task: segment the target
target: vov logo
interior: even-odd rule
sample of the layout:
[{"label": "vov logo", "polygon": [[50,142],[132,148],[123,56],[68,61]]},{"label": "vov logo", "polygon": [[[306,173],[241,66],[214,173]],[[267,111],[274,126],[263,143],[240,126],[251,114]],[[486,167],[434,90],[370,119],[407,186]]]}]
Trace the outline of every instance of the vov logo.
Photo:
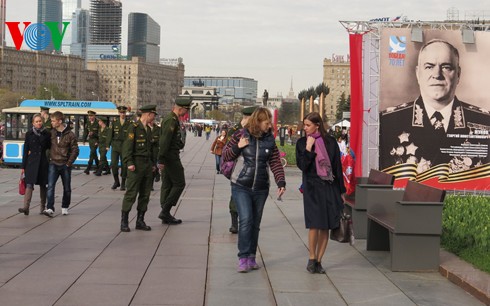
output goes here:
[{"label": "vov logo", "polygon": [[20,50],[24,41],[29,48],[33,50],[38,51],[46,49],[51,41],[53,42],[54,49],[58,51],[60,50],[62,41],[66,31],[66,29],[70,22],[62,22],[63,29],[60,34],[59,26],[60,22],[49,22],[39,23],[23,22],[24,26],[24,32],[21,34],[19,27],[20,22],[5,22],[11,34],[16,49]]}]

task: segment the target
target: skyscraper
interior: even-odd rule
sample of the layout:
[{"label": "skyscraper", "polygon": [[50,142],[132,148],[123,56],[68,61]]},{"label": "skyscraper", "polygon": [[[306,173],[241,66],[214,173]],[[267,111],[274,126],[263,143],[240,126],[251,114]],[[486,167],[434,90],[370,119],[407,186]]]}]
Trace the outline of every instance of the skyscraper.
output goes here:
[{"label": "skyscraper", "polygon": [[[59,29],[61,32],[62,12],[62,4],[61,0],[38,0],[37,23],[43,23],[48,21],[53,22],[59,22]],[[46,52],[53,52],[54,48],[50,35],[50,33],[45,33],[41,27],[38,33],[38,44],[42,45],[41,39],[45,38],[49,40],[49,44],[47,46],[44,50]]]},{"label": "skyscraper", "polygon": [[87,45],[87,59],[115,59],[120,58],[121,42],[122,9],[122,5],[120,1],[116,0],[91,0],[90,9],[90,21],[89,25],[90,39],[89,45]]},{"label": "skyscraper", "polygon": [[145,58],[146,62],[153,63],[159,63],[160,47],[159,48],[160,40],[160,26],[149,15],[142,13],[130,13],[128,17],[128,57],[130,58],[134,56]]},{"label": "skyscraper", "polygon": [[62,0],[62,22],[71,22],[67,29],[64,36],[62,43],[62,52],[65,54],[70,54],[70,46],[72,42],[72,38],[73,34],[76,30],[73,25],[73,19],[75,16],[75,12],[77,8],[81,8],[81,0]]},{"label": "skyscraper", "polygon": [[121,41],[122,9],[122,5],[120,1],[116,0],[91,0],[90,9],[90,43],[94,45],[120,45]]},{"label": "skyscraper", "polygon": [[81,57],[87,60],[87,46],[89,42],[89,11],[78,7],[73,15],[71,27],[72,29],[72,36],[70,50],[70,54],[76,55]]}]

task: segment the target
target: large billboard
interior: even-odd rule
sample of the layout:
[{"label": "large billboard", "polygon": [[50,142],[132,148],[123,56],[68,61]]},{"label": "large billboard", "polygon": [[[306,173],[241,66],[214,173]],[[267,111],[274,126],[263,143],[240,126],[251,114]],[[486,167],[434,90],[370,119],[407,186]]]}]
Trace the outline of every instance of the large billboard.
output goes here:
[{"label": "large billboard", "polygon": [[414,39],[420,42],[412,42],[412,29],[384,28],[381,33],[380,52],[380,169],[395,175],[398,186],[403,186],[406,180],[414,180],[429,185],[448,190],[490,190],[490,159],[489,155],[490,137],[490,83],[485,73],[490,69],[490,32],[474,32],[474,43],[463,43],[462,31],[456,30],[414,29]]}]

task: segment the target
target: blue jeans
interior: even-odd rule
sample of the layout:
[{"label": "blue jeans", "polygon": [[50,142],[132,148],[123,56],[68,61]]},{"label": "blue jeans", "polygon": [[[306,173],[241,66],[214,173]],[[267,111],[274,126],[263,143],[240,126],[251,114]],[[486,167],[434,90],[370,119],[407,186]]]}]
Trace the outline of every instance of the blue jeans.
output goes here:
[{"label": "blue jeans", "polygon": [[61,176],[63,187],[62,208],[68,208],[70,204],[71,200],[71,168],[64,165],[59,166],[54,164],[49,164],[48,178],[47,201],[47,209],[52,209],[54,212],[54,206],[55,188],[58,178]]},{"label": "blue jeans", "polygon": [[220,164],[221,156],[219,155],[215,155],[216,165],[216,170],[219,171],[220,171]]},{"label": "blue jeans", "polygon": [[258,240],[261,220],[265,203],[268,196],[269,190],[252,191],[251,189],[242,187],[232,183],[232,198],[236,204],[236,206],[239,218],[238,243],[238,258],[246,258],[250,256],[255,256],[258,244]]}]

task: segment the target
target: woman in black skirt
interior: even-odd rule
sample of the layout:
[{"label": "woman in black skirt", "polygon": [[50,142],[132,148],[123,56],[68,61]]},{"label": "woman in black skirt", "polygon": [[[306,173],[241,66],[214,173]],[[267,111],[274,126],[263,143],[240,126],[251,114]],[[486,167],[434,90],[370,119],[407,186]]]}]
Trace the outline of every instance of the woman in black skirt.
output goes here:
[{"label": "woman in black skirt", "polygon": [[327,134],[321,116],[316,112],[312,112],[303,118],[303,127],[307,136],[299,139],[296,145],[296,159],[298,167],[302,170],[303,189],[305,224],[308,229],[309,259],[306,269],[311,273],[325,273],[321,261],[327,247],[329,230],[339,227],[341,214],[343,207],[343,198],[346,190],[343,181],[340,151],[335,139]]}]

